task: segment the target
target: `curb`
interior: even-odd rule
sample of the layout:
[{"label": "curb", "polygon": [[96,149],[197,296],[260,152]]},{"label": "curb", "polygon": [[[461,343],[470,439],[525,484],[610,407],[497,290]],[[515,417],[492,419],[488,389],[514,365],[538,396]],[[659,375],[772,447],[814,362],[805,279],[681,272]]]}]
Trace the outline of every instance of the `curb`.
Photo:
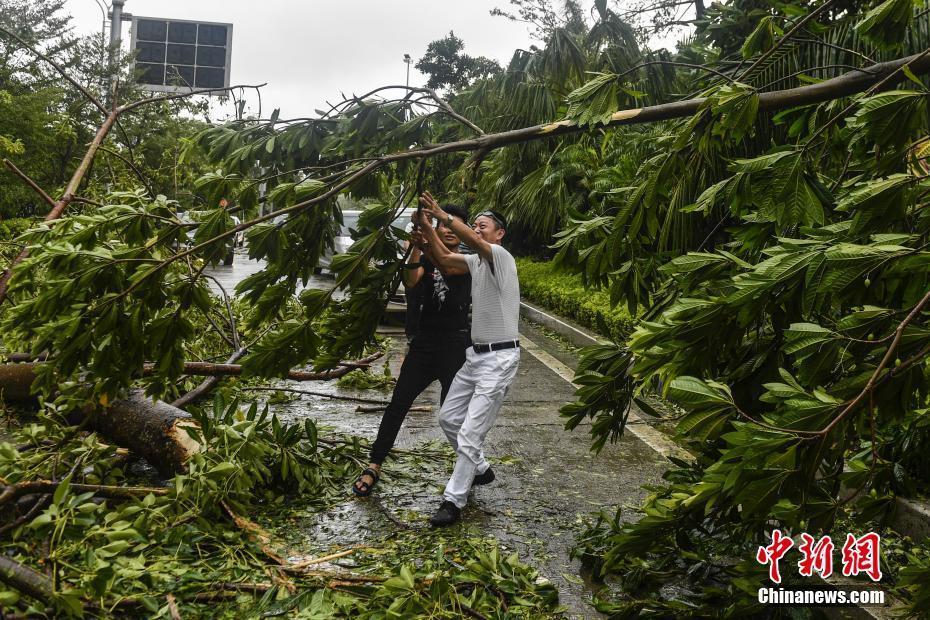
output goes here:
[{"label": "curb", "polygon": [[[598,344],[605,344],[609,341],[567,320],[553,315],[532,304],[521,300],[520,309],[523,317],[557,333],[576,346],[590,346]],[[630,433],[660,455],[666,458],[673,457],[690,462],[694,460],[694,456],[681,447],[664,434],[650,426],[647,421],[647,416],[632,402],[629,416],[642,424],[628,424],[624,431]],[[556,359],[523,335],[521,335],[521,346],[566,381],[574,385],[574,370]]]},{"label": "curb", "polygon": [[520,310],[522,316],[557,333],[576,346],[583,347],[608,343],[607,339],[601,337],[570,321],[551,315],[539,307],[521,299]]}]

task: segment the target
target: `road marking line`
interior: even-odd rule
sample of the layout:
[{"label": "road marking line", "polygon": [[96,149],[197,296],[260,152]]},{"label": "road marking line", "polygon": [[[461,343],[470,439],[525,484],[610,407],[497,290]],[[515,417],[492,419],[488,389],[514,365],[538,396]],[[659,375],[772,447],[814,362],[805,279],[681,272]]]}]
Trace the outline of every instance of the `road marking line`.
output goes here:
[{"label": "road marking line", "polygon": [[[666,458],[673,456],[686,461],[693,461],[694,457],[663,434],[650,426],[634,403],[631,408],[630,416],[639,420],[641,424],[628,424],[625,428],[625,432],[630,432],[651,448]],[[573,379],[575,374],[573,370],[544,350],[521,332],[520,337],[520,346],[567,382],[574,385]]]}]

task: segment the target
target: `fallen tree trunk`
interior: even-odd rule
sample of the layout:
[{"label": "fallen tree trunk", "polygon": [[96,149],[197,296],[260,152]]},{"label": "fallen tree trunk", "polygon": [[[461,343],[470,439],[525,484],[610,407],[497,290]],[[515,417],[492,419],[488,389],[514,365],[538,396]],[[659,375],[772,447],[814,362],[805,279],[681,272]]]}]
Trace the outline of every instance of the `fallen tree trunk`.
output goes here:
[{"label": "fallen tree trunk", "polygon": [[36,397],[31,394],[31,386],[36,377],[35,373],[36,363],[0,364],[0,398],[6,402],[34,402]]},{"label": "fallen tree trunk", "polygon": [[141,390],[134,390],[128,398],[115,401],[106,409],[96,412],[93,423],[94,429],[118,445],[128,448],[133,454],[143,457],[163,475],[168,476],[183,471],[189,458],[200,450],[200,445],[183,429],[197,427],[196,423],[188,413],[163,401],[153,401],[145,396]]},{"label": "fallen tree trunk", "polygon": [[[116,400],[108,407],[99,411],[85,411],[86,415],[92,415],[93,428],[117,445],[127,448],[135,455],[143,457],[163,475],[168,476],[184,470],[186,462],[200,448],[182,428],[196,426],[189,413],[161,401],[154,402],[144,396],[142,390],[134,390],[127,399]],[[35,363],[0,365],[0,396],[7,402],[34,402],[36,397],[29,392],[35,377]]]},{"label": "fallen tree trunk", "polygon": [[[129,449],[132,453],[145,459],[163,475],[168,476],[183,471],[189,458],[199,450],[201,446],[183,429],[197,426],[188,413],[177,407],[162,401],[153,401],[145,396],[141,390],[133,390],[128,398],[117,400],[103,410],[91,412],[93,428],[116,444]],[[38,362],[0,365],[0,395],[7,402],[35,401],[30,389],[35,379]],[[355,367],[371,363],[384,353],[379,352],[329,371],[320,372],[296,370],[288,374],[289,379],[301,381],[334,379],[347,374]],[[192,375],[217,376],[233,376],[242,374],[242,365],[189,362],[185,364],[185,372]]]}]

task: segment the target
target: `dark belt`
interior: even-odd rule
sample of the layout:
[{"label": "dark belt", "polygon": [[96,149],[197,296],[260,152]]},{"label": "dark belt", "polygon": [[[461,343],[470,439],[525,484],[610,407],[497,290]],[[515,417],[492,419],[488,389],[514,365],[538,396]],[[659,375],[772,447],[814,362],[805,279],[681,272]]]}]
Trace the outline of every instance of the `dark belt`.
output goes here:
[{"label": "dark belt", "polygon": [[519,340],[514,340],[512,341],[508,341],[485,344],[473,344],[472,347],[476,353],[486,353],[494,351],[520,347]]}]

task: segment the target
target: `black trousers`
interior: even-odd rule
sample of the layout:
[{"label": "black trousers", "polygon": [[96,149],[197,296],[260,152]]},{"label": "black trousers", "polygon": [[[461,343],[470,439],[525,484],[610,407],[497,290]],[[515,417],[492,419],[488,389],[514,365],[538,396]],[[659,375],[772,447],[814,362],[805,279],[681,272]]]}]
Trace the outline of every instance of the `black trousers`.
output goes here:
[{"label": "black trousers", "polygon": [[370,454],[370,462],[378,464],[382,463],[393,446],[402,424],[414,400],[434,381],[438,380],[441,385],[441,402],[444,400],[454,377],[465,361],[466,348],[470,343],[468,334],[461,332],[419,333],[410,344],[408,352],[402,366],[390,401],[381,420],[378,433]]}]

